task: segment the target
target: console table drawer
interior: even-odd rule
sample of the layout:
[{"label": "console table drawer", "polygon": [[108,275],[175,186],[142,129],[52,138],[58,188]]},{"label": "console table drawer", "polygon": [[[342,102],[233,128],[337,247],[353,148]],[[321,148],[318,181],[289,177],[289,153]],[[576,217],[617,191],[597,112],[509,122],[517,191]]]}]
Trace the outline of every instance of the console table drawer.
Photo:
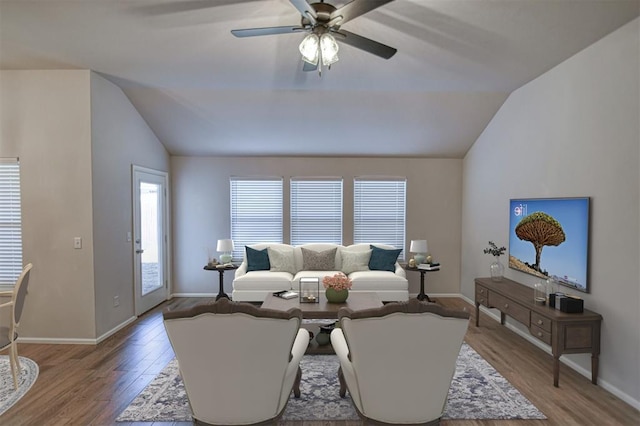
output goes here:
[{"label": "console table drawer", "polygon": [[532,311],[531,316],[531,325],[534,326],[538,327],[549,333],[551,332],[551,320],[538,314]]},{"label": "console table drawer", "polygon": [[498,309],[503,313],[515,319],[528,327],[530,324],[530,310],[494,292],[489,292],[489,307],[494,307]]},{"label": "console table drawer", "polygon": [[[532,325],[529,330],[532,335],[545,343],[549,345],[551,345],[551,333],[536,326],[535,326],[532,321]],[[532,317],[533,319],[533,315],[532,313]]]},{"label": "console table drawer", "polygon": [[488,307],[488,298],[489,290],[481,286],[476,286],[476,291],[475,298],[476,302]]}]

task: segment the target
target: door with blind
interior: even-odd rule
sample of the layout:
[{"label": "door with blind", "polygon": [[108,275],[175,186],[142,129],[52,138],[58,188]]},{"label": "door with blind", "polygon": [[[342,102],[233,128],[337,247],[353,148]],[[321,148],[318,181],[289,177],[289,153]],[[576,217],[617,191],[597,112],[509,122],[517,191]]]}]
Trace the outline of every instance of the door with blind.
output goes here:
[{"label": "door with blind", "polygon": [[140,315],[168,299],[168,267],[167,251],[168,239],[167,230],[168,226],[167,173],[137,166],[133,166],[134,262],[135,310],[136,315]]}]

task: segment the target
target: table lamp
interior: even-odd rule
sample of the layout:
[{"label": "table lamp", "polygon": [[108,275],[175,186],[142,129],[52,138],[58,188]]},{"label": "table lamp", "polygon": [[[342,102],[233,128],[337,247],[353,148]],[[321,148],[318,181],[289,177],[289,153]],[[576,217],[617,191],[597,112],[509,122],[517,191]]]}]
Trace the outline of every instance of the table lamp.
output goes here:
[{"label": "table lamp", "polygon": [[230,263],[232,259],[232,252],[234,248],[234,242],[230,239],[221,239],[217,241],[217,251],[225,253],[220,256],[221,263]]},{"label": "table lamp", "polygon": [[427,250],[428,252],[427,240],[411,240],[410,248],[410,252],[415,253],[414,257],[416,264],[420,264],[425,262],[426,256]]}]

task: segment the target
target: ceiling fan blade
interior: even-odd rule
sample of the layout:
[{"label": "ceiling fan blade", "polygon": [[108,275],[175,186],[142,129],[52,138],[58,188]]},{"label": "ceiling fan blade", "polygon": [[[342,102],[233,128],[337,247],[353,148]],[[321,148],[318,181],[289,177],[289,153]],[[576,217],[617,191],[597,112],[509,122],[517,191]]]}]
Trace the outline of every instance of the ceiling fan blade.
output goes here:
[{"label": "ceiling fan blade", "polygon": [[305,61],[303,61],[303,71],[306,72],[316,71],[318,67],[317,64],[315,65],[309,63]]},{"label": "ceiling fan blade", "polygon": [[345,30],[340,29],[339,31],[334,32],[334,34],[338,35],[341,42],[360,49],[385,59],[391,58],[397,51],[397,49],[390,47],[370,39],[358,35]]},{"label": "ceiling fan blade", "polygon": [[305,28],[296,26],[282,26],[280,27],[252,28],[253,29],[239,29],[231,30],[232,34],[237,37],[248,37],[270,35],[281,34],[294,33],[302,31],[305,31]]},{"label": "ceiling fan blade", "polygon": [[330,19],[331,20],[341,16],[342,18],[336,22],[337,25],[341,25],[353,19],[379,7],[385,4],[389,3],[394,0],[354,0],[342,7],[336,10],[331,14]]},{"label": "ceiling fan blade", "polygon": [[317,14],[314,8],[305,0],[289,0],[294,7],[299,11],[302,16],[308,19],[313,23],[316,23]]}]

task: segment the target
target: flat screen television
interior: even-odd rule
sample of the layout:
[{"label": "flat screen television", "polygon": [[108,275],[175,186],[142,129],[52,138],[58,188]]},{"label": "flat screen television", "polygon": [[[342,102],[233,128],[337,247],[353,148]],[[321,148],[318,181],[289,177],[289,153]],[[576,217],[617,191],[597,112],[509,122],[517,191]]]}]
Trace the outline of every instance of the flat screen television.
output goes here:
[{"label": "flat screen television", "polygon": [[582,292],[588,292],[589,210],[590,198],[577,198],[517,199],[510,199],[509,262],[509,267],[544,279],[552,278],[560,284]]}]

